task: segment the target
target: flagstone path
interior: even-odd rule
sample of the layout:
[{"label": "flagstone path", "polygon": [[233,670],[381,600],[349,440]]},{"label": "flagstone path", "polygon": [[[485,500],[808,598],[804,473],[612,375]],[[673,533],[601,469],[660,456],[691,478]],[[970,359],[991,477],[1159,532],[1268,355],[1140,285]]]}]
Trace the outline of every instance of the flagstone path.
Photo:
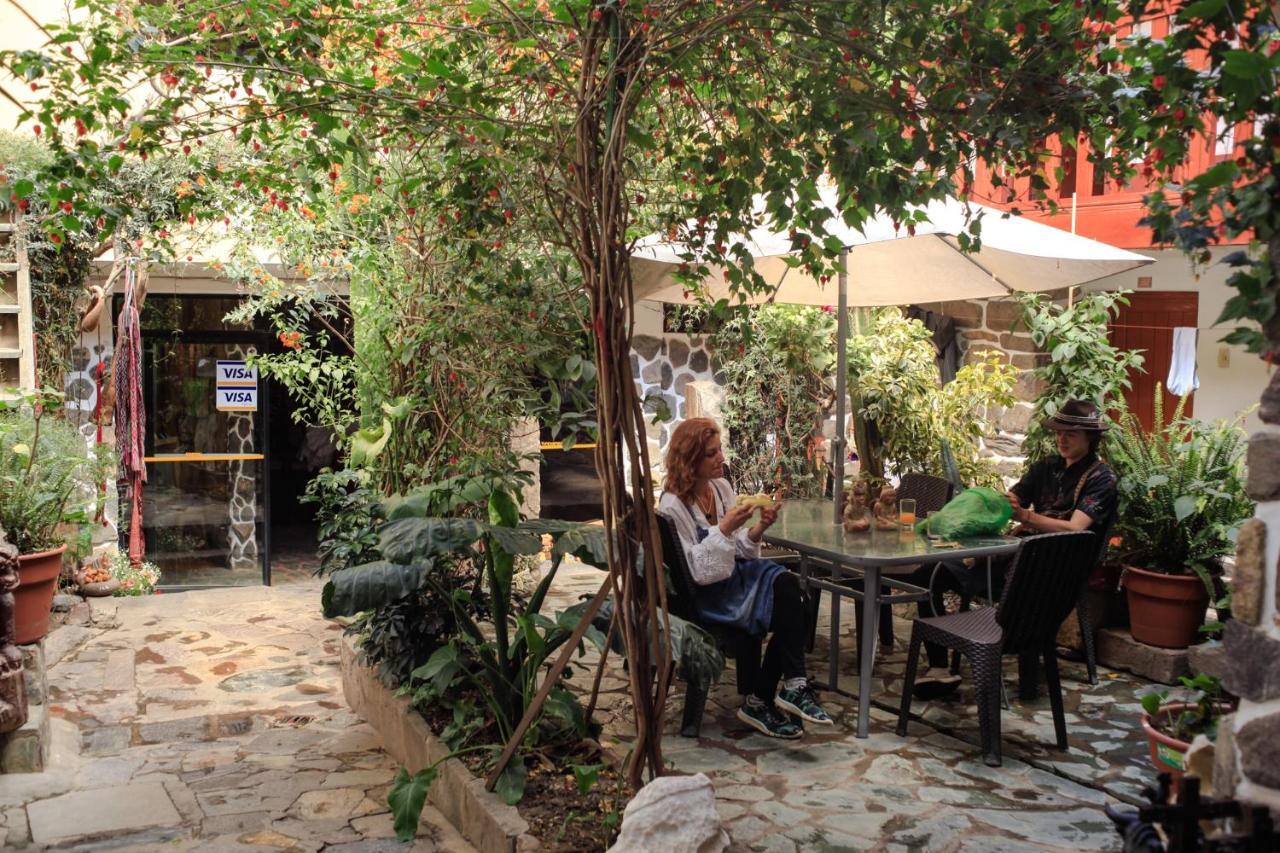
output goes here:
[{"label": "flagstone path", "polygon": [[[47,773],[0,777],[0,849],[246,850],[283,849],[341,851],[403,850],[393,839],[385,793],[396,768],[371,729],[352,715],[341,696],[337,647],[341,629],[318,614],[319,582],[305,581],[287,586],[223,589],[97,603],[93,627],[65,625],[48,638],[49,700],[55,723],[55,753]],[[989,769],[981,761],[972,695],[967,687],[951,700],[916,704],[907,738],[893,734],[909,620],[897,619],[900,642],[878,660],[871,738],[853,738],[856,702],[839,694],[822,695],[837,725],[811,729],[802,741],[782,742],[762,737],[735,721],[736,696],[730,672],[713,691],[700,739],[684,739],[676,733],[684,685],[677,682],[669,710],[665,754],[673,769],[710,775],[717,792],[718,808],[738,851],[880,850],[897,851],[1116,850],[1120,843],[1102,812],[1104,802],[1133,801],[1152,779],[1136,722],[1138,696],[1151,688],[1132,677],[1104,671],[1101,685],[1088,686],[1078,665],[1067,665],[1064,679],[1072,748],[1067,754],[1051,749],[1052,728],[1047,702],[1017,703],[1005,712],[1005,766]],[[608,739],[625,741],[630,723],[625,676],[612,657],[597,710]],[[561,570],[546,609],[558,610],[595,591],[603,576],[580,563]],[[472,848],[429,806],[413,850],[467,851]],[[857,690],[848,628],[842,640],[842,687]],[[824,641],[810,658],[813,672],[826,672]],[[598,658],[594,649],[577,662],[588,666]],[[820,639],[828,626],[823,606]]]},{"label": "flagstone path", "polygon": [[[952,699],[915,703],[906,738],[894,734],[910,621],[896,617],[897,644],[878,656],[869,739],[855,739],[856,700],[826,691],[820,697],[837,724],[833,728],[810,726],[801,741],[779,741],[761,736],[734,718],[739,702],[730,666],[710,696],[700,738],[690,740],[677,734],[684,687],[678,680],[668,710],[664,755],[669,764],[680,771],[706,773],[715,785],[719,812],[740,851],[866,850],[911,851],[1118,850],[1121,842],[1101,809],[1107,803],[1139,802],[1142,785],[1155,784],[1138,718],[1140,696],[1154,688],[1132,676],[1102,670],[1099,685],[1088,685],[1083,664],[1063,664],[1064,699],[1071,749],[1065,753],[1054,750],[1052,718],[1047,699],[1019,703],[1015,673],[1007,672],[1010,707],[1002,713],[1004,766],[990,769],[981,759],[976,709],[969,683]],[[626,683],[617,656],[611,656],[597,710],[607,736],[624,742],[630,733]],[[556,579],[546,609],[559,610],[596,591],[603,575],[588,566],[569,564]],[[841,637],[841,688],[854,694],[858,688],[850,612]],[[826,677],[829,611],[824,597],[815,652],[809,656],[810,672]],[[588,666],[599,659],[593,649],[580,660]],[[579,689],[589,690],[590,677],[578,676]],[[1016,672],[1016,660],[1005,668]]]},{"label": "flagstone path", "polygon": [[47,773],[0,776],[0,849],[161,850],[468,851],[472,849],[432,807],[426,808],[418,839],[410,847],[395,842],[386,794],[397,765],[380,747],[376,734],[348,710],[341,694],[337,644],[341,628],[319,616],[319,582],[312,581],[281,587],[234,588],[95,602],[95,609],[115,608],[119,627],[107,630],[70,625],[57,629],[45,643],[50,666],[48,702],[54,719],[54,752]]}]

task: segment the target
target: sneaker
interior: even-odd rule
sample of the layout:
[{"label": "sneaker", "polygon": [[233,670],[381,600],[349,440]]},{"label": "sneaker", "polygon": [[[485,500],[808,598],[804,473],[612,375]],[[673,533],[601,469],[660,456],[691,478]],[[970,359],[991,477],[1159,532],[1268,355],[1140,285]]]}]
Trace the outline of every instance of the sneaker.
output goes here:
[{"label": "sneaker", "polygon": [[815,694],[812,688],[807,685],[805,687],[790,689],[784,687],[776,696],[774,702],[778,709],[796,716],[807,722],[826,725],[834,725],[833,721],[821,706],[817,703]]},{"label": "sneaker", "polygon": [[756,705],[750,705],[745,702],[738,710],[736,715],[739,720],[754,728],[766,736],[785,739],[796,739],[801,737],[803,733],[802,727],[788,719],[773,708],[763,703]]},{"label": "sneaker", "polygon": [[942,697],[956,691],[961,681],[960,675],[954,675],[945,667],[931,667],[916,678],[912,692],[915,697],[923,699],[930,699]]}]

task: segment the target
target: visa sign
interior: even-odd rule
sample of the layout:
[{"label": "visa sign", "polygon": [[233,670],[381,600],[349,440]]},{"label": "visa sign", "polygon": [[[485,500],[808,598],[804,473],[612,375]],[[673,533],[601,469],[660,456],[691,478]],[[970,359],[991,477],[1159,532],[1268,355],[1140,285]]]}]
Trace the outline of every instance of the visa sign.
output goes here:
[{"label": "visa sign", "polygon": [[258,387],[258,374],[256,366],[248,366],[244,360],[217,360],[216,365],[216,375],[215,384],[219,387],[235,386],[242,387]]},{"label": "visa sign", "polygon": [[218,360],[216,364],[215,407],[217,411],[256,411],[258,407],[258,375],[256,366],[248,366],[244,360]]},{"label": "visa sign", "polygon": [[223,411],[256,411],[258,407],[258,389],[254,387],[217,387],[216,392],[216,410]]}]

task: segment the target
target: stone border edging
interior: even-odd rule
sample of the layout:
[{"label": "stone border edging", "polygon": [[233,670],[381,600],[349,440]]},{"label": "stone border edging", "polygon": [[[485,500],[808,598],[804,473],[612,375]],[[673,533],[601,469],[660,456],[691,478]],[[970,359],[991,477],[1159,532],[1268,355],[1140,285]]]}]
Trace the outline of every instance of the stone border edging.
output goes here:
[{"label": "stone border edging", "polygon": [[[449,748],[434,735],[424,718],[413,709],[408,698],[399,696],[382,684],[372,668],[359,663],[352,637],[343,635],[340,654],[343,691],[348,705],[378,733],[388,753],[413,774],[450,753]],[[452,757],[440,764],[438,776],[429,789],[428,800],[469,842],[482,852],[526,853],[542,849],[539,840],[529,833],[528,825],[516,808],[505,804],[493,793],[485,790],[483,779],[475,777],[461,761]]]}]

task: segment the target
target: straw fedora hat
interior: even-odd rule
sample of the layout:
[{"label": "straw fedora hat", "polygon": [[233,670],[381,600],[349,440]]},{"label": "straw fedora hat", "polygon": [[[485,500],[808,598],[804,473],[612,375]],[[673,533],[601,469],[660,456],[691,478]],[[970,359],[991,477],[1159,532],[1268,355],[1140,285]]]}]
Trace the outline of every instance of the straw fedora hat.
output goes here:
[{"label": "straw fedora hat", "polygon": [[1056,414],[1041,421],[1042,427],[1051,430],[1079,430],[1089,432],[1103,432],[1111,428],[1103,419],[1098,407],[1092,403],[1084,400],[1070,400],[1061,406]]}]

